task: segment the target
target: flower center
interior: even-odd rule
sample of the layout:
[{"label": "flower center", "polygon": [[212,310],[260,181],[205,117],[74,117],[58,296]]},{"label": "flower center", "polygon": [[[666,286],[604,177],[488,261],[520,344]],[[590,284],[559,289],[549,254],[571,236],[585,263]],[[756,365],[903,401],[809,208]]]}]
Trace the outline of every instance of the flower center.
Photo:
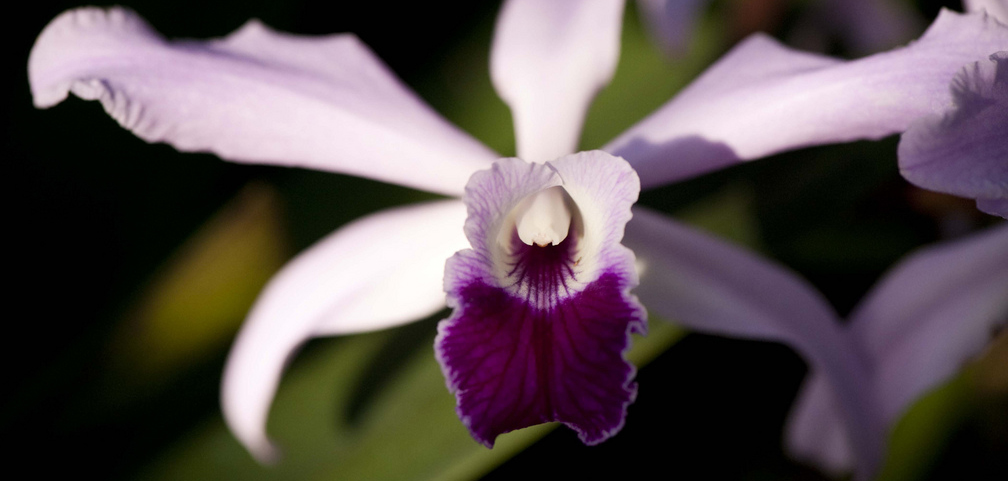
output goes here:
[{"label": "flower center", "polygon": [[581,242],[584,235],[582,220],[577,206],[562,187],[556,186],[531,194],[520,202],[508,216],[512,223],[502,229],[495,262],[501,285],[513,294],[524,299],[531,305],[544,309],[552,308],[561,300],[574,295],[582,285],[578,276],[583,269],[579,266]]},{"label": "flower center", "polygon": [[561,186],[555,186],[536,193],[523,200],[515,209],[516,227],[518,236],[523,243],[530,246],[534,244],[541,247],[549,245],[558,246],[563,240],[567,238],[571,222],[571,200]]}]

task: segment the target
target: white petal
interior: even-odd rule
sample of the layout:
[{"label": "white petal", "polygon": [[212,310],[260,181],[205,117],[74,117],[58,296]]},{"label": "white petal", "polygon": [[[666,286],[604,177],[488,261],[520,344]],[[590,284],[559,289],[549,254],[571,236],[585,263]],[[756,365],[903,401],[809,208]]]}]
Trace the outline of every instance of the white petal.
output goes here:
[{"label": "white petal", "polygon": [[644,208],[635,207],[633,219],[627,224],[624,244],[632,249],[638,258],[641,279],[636,294],[649,310],[694,330],[733,337],[785,342],[797,351],[834,386],[835,400],[854,440],[853,453],[858,462],[862,477],[870,475],[879,466],[884,450],[886,428],[877,414],[873,393],[868,383],[869,375],[858,344],[841,325],[835,312],[814,289],[794,274],[755,255],[685,227]]},{"label": "white petal", "polygon": [[528,161],[548,161],[576,151],[581,129],[589,104],[599,90],[612,78],[618,59],[624,0],[507,0],[498,18],[491,54],[491,77],[498,94],[511,108],[515,126],[518,157]]},{"label": "white petal", "polygon": [[447,194],[461,194],[469,174],[488,165],[497,155],[447,122],[400,82],[384,64],[353,35],[299,36],[275,32],[254,20],[224,39],[205,41],[166,41],[135,13],[124,9],[83,8],[62,13],[42,31],[29,57],[29,79],[36,106],[44,108],[60,103],[71,92],[84,99],[100,100],[106,111],[126,128],[148,142],[166,142],[183,151],[208,151],[230,161],[286,165],[352,174]]},{"label": "white petal", "polygon": [[298,256],[270,281],[250,312],[229,356],[222,385],[222,405],[226,421],[239,440],[261,461],[267,461],[276,455],[265,433],[266,418],[285,364],[297,348],[310,337],[369,331],[417,320],[443,307],[445,300],[442,284],[445,259],[468,245],[462,229],[466,216],[465,206],[459,201],[453,200],[387,210],[361,219],[338,230]]}]

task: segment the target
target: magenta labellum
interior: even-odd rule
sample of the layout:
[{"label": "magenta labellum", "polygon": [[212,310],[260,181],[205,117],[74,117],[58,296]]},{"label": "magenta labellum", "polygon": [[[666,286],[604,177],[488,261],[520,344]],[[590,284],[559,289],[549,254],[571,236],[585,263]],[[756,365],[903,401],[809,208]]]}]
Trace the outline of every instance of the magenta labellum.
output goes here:
[{"label": "magenta labellum", "polygon": [[476,439],[490,448],[499,434],[539,423],[559,421],[574,429],[585,444],[596,444],[610,437],[623,426],[627,407],[636,397],[635,367],[624,359],[632,332],[645,333],[647,314],[630,291],[638,282],[632,251],[619,244],[640,184],[636,174],[623,159],[598,151],[570,155],[542,164],[503,158],[490,169],[475,174],[467,186],[465,200],[469,213],[464,230],[473,248],[458,252],[446,265],[445,289],[454,314],[440,324],[435,348],[450,390],[457,396],[457,413]]}]

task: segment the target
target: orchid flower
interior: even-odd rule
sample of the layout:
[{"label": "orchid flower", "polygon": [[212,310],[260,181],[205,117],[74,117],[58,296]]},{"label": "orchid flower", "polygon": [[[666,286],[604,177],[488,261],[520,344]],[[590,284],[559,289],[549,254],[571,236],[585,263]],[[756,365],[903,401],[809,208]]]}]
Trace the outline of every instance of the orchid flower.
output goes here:
[{"label": "orchid flower", "polygon": [[[908,257],[893,268],[853,311],[844,329],[867,356],[869,378],[863,381],[859,388],[869,392],[884,423],[891,427],[915,400],[955,374],[963,364],[979,354],[1008,323],[1008,225],[1003,224],[966,239],[924,249]],[[837,388],[814,369],[806,380],[790,416],[786,443],[797,457],[814,463],[834,474],[850,471],[859,460],[853,458],[849,433],[853,428],[838,411],[833,394]]]},{"label": "orchid flower", "polygon": [[961,66],[1008,48],[1008,28],[982,16],[943,12],[922,38],[908,47],[850,62],[794,51],[761,34],[739,44],[666,105],[599,150],[576,153],[580,129],[591,98],[611,78],[617,62],[623,2],[509,0],[502,7],[491,49],[491,75],[495,88],[513,112],[518,158],[505,160],[441,118],[406,87],[353,35],[307,37],[275,32],[254,20],[224,39],[168,42],[129,10],[84,8],[61,14],[42,31],[29,58],[29,77],[36,107],[57,105],[70,93],[100,102],[111,117],[146,141],[168,143],[183,151],[208,151],[230,161],[296,166],[358,175],[448,195],[457,198],[381,211],[344,226],[292,260],[267,286],[251,310],[226,364],[222,390],[223,415],[238,439],[261,461],[276,454],[265,432],[265,419],[287,359],[307,338],[375,330],[423,318],[448,304],[455,312],[439,325],[435,351],[464,422],[476,440],[491,446],[497,434],[535,423],[558,420],[575,429],[586,443],[600,442],[619,430],[635,394],[634,367],[623,359],[632,331],[643,331],[645,312],[631,290],[653,311],[697,330],[789,342],[836,385],[840,412],[850,418],[852,446],[863,467],[877,465],[879,422],[870,401],[856,388],[865,367],[820,297],[782,269],[643,208],[630,209],[639,191],[792,148],[884,136],[905,131],[916,119],[952,102],[948,86]]}]

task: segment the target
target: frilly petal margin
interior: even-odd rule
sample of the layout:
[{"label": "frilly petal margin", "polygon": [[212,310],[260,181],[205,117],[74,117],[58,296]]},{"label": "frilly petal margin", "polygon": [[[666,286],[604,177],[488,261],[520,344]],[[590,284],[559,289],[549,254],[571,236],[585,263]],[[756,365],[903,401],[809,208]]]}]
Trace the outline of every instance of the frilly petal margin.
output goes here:
[{"label": "frilly petal margin", "polygon": [[590,102],[601,88],[611,80],[618,60],[624,0],[550,0],[508,0],[503,6],[498,18],[491,51],[490,71],[493,84],[499,95],[511,108],[515,130],[518,157],[530,161],[543,162],[576,151],[581,130]]},{"label": "frilly petal margin", "polygon": [[898,150],[900,171],[905,179],[923,188],[978,200],[978,207],[986,212],[1008,218],[1008,209],[1004,208],[1008,200],[1008,50],[990,55],[989,61],[981,61],[965,66],[951,83],[952,105],[945,112],[927,117],[917,122],[902,136]]},{"label": "frilly petal margin", "polygon": [[[874,389],[878,410],[887,426],[891,427],[914,401],[949,378],[988,345],[994,334],[1005,327],[1008,322],[1008,249],[1008,225],[1002,225],[965,239],[924,249],[903,260],[887,274],[854,311],[849,326],[862,349],[868,356],[873,375],[868,383]],[[842,454],[850,447],[847,429],[826,389],[820,372],[812,372],[801,391],[790,416],[787,429],[787,445],[799,457],[836,471],[850,470],[855,461]]]},{"label": "frilly petal margin", "polygon": [[794,148],[864,139],[875,139],[906,131],[915,120],[933,113],[934,107],[952,104],[948,85],[962,66],[1008,48],[1008,27],[982,14],[962,15],[944,9],[924,35],[910,46],[847,62],[832,58],[794,51],[759,33],[742,42],[664,106],[602,148],[627,159],[640,175],[644,189],[706,173],[726,166]]},{"label": "frilly petal margin", "polygon": [[[539,423],[558,421],[574,429],[585,444],[596,444],[617,433],[623,425],[627,408],[636,396],[635,369],[623,356],[630,346],[630,334],[646,330],[646,312],[629,291],[638,284],[633,253],[619,243],[639,189],[637,176],[624,160],[596,151],[575,154],[544,164],[530,164],[518,159],[502,159],[489,170],[475,174],[467,187],[466,202],[469,209],[465,228],[472,246],[449,259],[445,271],[445,288],[453,315],[439,324],[435,348],[449,391],[457,396],[457,412],[475,439],[490,447],[499,434]],[[528,195],[561,185],[578,209],[579,220],[572,225],[571,232],[559,245],[526,246],[518,239],[508,215]],[[518,281],[512,282],[515,269],[524,272]]]},{"label": "frilly petal margin", "polygon": [[884,453],[886,427],[877,412],[871,389],[865,383],[868,373],[863,354],[852,336],[842,328],[836,313],[813,288],[783,268],[715,238],[678,224],[663,216],[638,206],[634,208],[634,218],[627,224],[624,242],[637,256],[641,282],[636,293],[651,311],[696,331],[733,337],[787,342],[834,386],[835,401],[852,434],[852,450],[859,463],[858,479],[866,479],[877,469]]},{"label": "frilly petal margin", "polygon": [[165,142],[182,151],[208,151],[230,161],[294,166],[356,175],[457,196],[471,173],[487,166],[497,155],[440,117],[400,81],[364,44],[351,34],[310,37],[275,32],[254,19],[226,38],[204,41],[167,41],[134,12],[121,8],[102,9],[90,7],[65,12],[54,19],[38,37],[29,57],[28,75],[36,107],[45,108],[60,103],[71,92],[85,100],[99,100],[107,112],[124,127],[148,142]]},{"label": "frilly petal margin", "polygon": [[451,200],[386,210],[358,220],[336,231],[296,257],[275,276],[259,296],[233,346],[226,365],[222,385],[222,406],[225,419],[230,429],[259,461],[268,462],[276,457],[275,448],[264,433],[268,411],[285,365],[299,346],[311,337],[370,331],[410,322],[431,314],[444,307],[445,297],[440,287],[446,258],[467,245],[460,226],[465,220],[465,208],[461,201]]}]

